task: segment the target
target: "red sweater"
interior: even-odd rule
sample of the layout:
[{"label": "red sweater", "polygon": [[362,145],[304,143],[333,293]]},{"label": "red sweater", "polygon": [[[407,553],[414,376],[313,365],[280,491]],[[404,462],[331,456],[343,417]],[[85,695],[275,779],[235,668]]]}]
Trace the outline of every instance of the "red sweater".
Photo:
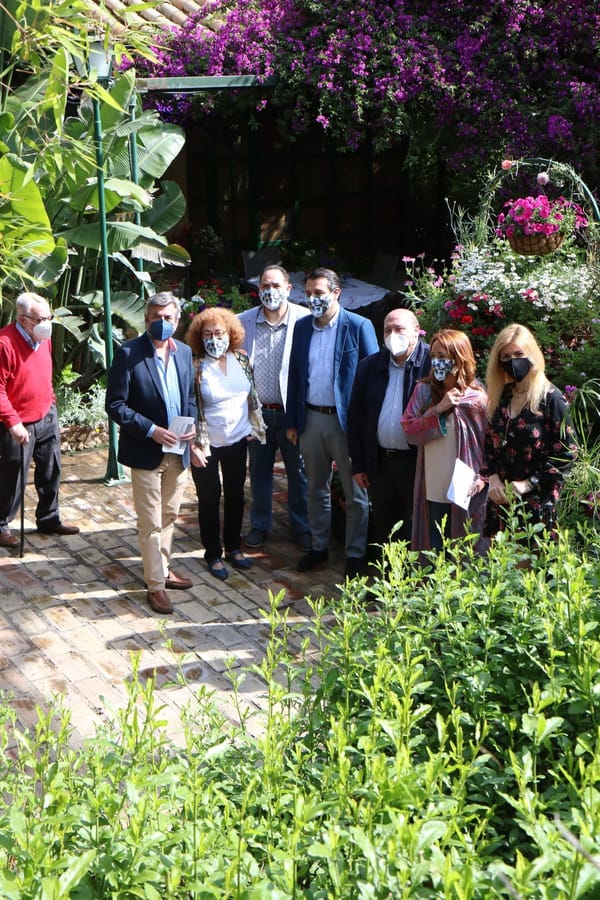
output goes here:
[{"label": "red sweater", "polygon": [[0,422],[8,428],[20,423],[35,423],[45,416],[55,399],[52,384],[52,369],[51,344],[49,340],[44,340],[35,352],[12,323],[0,330]]}]

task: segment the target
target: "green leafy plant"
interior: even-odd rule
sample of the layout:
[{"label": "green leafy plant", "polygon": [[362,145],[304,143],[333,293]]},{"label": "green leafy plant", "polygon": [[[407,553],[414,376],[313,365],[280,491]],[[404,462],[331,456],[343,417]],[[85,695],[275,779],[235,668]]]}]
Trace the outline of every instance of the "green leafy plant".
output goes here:
[{"label": "green leafy plant", "polygon": [[[575,551],[565,530],[556,541],[538,540],[536,529],[515,525],[494,539],[488,559],[475,558],[470,539],[429,555],[426,566],[415,579],[416,556],[400,541],[388,545],[374,578],[347,581],[333,600],[313,599],[311,622],[297,623],[279,597],[270,597],[264,659],[244,671],[232,660],[229,668],[239,725],[224,720],[207,691],[190,685],[190,703],[181,716],[181,738],[170,741],[151,671],[141,671],[135,657],[125,707],[106,712],[106,724],[74,750],[70,743],[69,714],[56,702],[27,731],[17,728],[9,696],[0,705],[0,893],[7,897],[142,897],[152,899],[198,897],[461,897],[584,898],[600,890],[599,841],[600,714],[597,598],[599,589],[597,532]],[[265,691],[265,711],[253,720],[244,702],[245,680],[260,679]],[[182,658],[172,679],[181,689],[196,663]]]},{"label": "green leafy plant", "polygon": [[[57,317],[53,346],[55,369],[75,364],[81,368],[83,386],[92,382],[105,367],[103,279],[94,106],[99,104],[104,164],[104,195],[107,224],[108,264],[115,338],[124,330],[138,330],[145,293],[153,290],[151,272],[166,265],[189,265],[189,254],[163,236],[181,219],[186,205],[180,188],[172,182],[160,180],[185,143],[182,130],[142,111],[136,94],[134,70],[122,75],[106,88],[93,75],[77,74],[75,62],[85,72],[92,37],[85,26],[89,11],[81,0],[29,4],[8,0],[0,31],[4,86],[0,96],[0,278],[4,292],[3,319],[10,317],[15,295],[23,289],[39,288],[49,296]],[[149,35],[134,31],[127,35],[127,50],[151,57]],[[132,172],[131,141],[136,140],[137,173]],[[114,49],[118,59],[126,50],[115,36]],[[72,115],[74,98],[78,98],[76,113]]]}]

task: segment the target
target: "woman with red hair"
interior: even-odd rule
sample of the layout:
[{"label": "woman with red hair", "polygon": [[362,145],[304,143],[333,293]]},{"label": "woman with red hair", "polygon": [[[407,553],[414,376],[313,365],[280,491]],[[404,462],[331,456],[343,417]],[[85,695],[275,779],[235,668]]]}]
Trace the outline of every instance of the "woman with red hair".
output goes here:
[{"label": "woman with red hair", "polygon": [[[460,331],[447,329],[436,332],[431,341],[431,373],[417,384],[401,421],[408,441],[418,446],[413,507],[412,550],[441,549],[444,538],[458,538],[470,533],[481,535],[484,523],[487,487],[480,473],[483,462],[483,448],[487,422],[486,413],[487,395],[476,377],[476,362],[469,338]],[[466,490],[470,497],[459,504],[448,497],[457,471],[457,460],[464,464],[462,476],[472,479]],[[476,545],[477,552],[484,553],[487,541],[480,537]]]},{"label": "woman with red hair", "polygon": [[[241,348],[245,334],[242,324],[232,311],[217,307],[207,309],[195,316],[185,337],[194,355],[195,385],[198,410],[196,443],[191,452],[192,472],[197,494],[200,535],[205,548],[205,559],[209,573],[223,581],[229,576],[222,558],[224,545],[226,558],[233,567],[242,570],[250,569],[251,561],[244,556],[240,548],[243,513],[248,441],[254,439],[265,442],[265,429],[248,356]],[[221,478],[224,499],[223,546],[220,533]]]}]

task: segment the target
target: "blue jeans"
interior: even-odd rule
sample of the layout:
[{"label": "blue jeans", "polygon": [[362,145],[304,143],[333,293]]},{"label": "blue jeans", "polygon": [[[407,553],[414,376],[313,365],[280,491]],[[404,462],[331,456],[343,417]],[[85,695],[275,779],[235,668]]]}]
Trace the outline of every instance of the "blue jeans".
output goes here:
[{"label": "blue jeans", "polygon": [[266,444],[262,445],[256,441],[249,442],[249,465],[252,502],[250,516],[251,526],[265,532],[270,530],[272,523],[273,471],[277,449],[279,449],[286,469],[288,492],[288,513],[291,526],[297,535],[309,532],[307,513],[307,480],[301,455],[298,447],[289,441],[286,436],[285,412],[281,410],[272,410],[263,408],[262,413],[267,428],[266,435]]}]

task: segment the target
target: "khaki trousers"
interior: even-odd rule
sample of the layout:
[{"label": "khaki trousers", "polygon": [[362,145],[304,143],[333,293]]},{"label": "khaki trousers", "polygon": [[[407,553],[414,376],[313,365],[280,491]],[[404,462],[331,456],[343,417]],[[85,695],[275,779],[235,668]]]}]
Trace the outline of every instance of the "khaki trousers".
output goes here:
[{"label": "khaki trousers", "polygon": [[182,458],[179,454],[165,453],[162,464],[151,471],[132,467],[131,474],[133,501],[137,517],[138,538],[142,561],[145,582],[149,591],[164,590],[166,578],[170,568],[171,549],[173,530],[187,481],[187,469],[183,468]]}]

